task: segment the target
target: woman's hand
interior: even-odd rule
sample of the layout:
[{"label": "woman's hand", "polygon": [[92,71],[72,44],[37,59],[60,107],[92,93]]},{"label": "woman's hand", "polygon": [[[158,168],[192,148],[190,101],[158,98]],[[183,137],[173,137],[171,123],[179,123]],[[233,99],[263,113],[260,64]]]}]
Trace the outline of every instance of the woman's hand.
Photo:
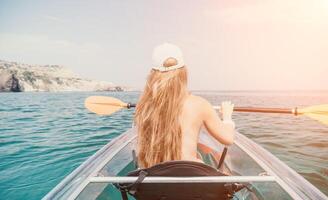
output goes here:
[{"label": "woman's hand", "polygon": [[230,101],[225,101],[221,103],[221,112],[223,121],[232,121],[232,115],[234,107],[234,103],[233,105]]}]

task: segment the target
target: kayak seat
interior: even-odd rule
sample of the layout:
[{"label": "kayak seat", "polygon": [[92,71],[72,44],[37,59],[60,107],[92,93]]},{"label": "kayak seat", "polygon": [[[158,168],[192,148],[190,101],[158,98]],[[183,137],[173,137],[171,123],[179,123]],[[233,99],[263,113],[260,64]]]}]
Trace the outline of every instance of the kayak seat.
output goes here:
[{"label": "kayak seat", "polygon": [[[227,147],[224,147],[224,148],[218,163],[217,165],[217,169],[221,171],[223,171],[223,166],[227,152],[228,151]],[[138,163],[136,152],[135,150],[132,150],[132,156],[133,164],[136,169],[139,168]],[[199,157],[202,157],[200,153],[198,151]]]},{"label": "kayak seat", "polygon": [[226,174],[222,173],[208,165],[199,162],[187,161],[168,161],[153,166],[149,168],[139,169],[128,173],[128,176],[138,176],[137,181],[131,184],[126,183],[122,183],[114,185],[121,191],[123,200],[128,200],[127,194],[130,194],[138,200],[209,200],[230,199],[233,197],[234,193],[244,188],[237,183],[142,183],[143,179],[148,176],[167,177],[182,177],[217,176],[227,176]]}]

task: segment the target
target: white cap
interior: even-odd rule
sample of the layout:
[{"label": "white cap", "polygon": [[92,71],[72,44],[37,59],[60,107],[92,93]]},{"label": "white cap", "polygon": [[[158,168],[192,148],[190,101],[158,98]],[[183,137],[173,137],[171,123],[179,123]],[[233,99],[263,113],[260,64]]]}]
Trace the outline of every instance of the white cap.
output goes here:
[{"label": "white cap", "polygon": [[[158,70],[162,72],[174,70],[179,68],[184,67],[185,63],[184,62],[183,55],[181,50],[178,46],[168,43],[164,43],[154,48],[152,57],[153,61],[153,69]],[[166,67],[164,66],[164,62],[169,58],[173,58],[177,60],[177,65]]]}]

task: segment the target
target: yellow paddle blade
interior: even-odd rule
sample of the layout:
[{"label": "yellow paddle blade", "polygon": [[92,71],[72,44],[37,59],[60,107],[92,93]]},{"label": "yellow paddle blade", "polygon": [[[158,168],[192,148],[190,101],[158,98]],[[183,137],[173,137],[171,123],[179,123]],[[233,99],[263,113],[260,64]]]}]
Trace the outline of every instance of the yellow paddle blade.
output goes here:
[{"label": "yellow paddle blade", "polygon": [[309,106],[311,107],[303,108],[298,110],[298,113],[319,121],[324,124],[328,125],[328,104],[322,104],[324,105]]},{"label": "yellow paddle blade", "polygon": [[112,97],[102,96],[89,96],[85,101],[85,107],[90,111],[95,113],[99,115],[109,115],[125,107],[127,107],[127,104],[118,99]]},{"label": "yellow paddle blade", "polygon": [[328,115],[317,114],[313,114],[309,113],[307,114],[303,114],[308,117],[316,120],[321,122],[322,123],[326,125],[328,125]]}]

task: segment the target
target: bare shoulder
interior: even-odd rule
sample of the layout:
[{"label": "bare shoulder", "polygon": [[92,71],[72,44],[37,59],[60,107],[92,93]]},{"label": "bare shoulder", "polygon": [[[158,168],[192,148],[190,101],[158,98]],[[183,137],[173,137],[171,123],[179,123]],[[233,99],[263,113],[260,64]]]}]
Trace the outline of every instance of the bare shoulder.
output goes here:
[{"label": "bare shoulder", "polygon": [[194,95],[189,95],[186,100],[184,104],[183,114],[185,117],[183,118],[188,120],[186,121],[191,121],[194,126],[197,126],[197,131],[200,125],[201,126],[206,118],[207,118],[209,112],[211,108],[210,103],[205,99],[201,97]]},{"label": "bare shoulder", "polygon": [[192,106],[193,109],[201,110],[205,110],[209,108],[211,108],[211,104],[205,99],[202,97],[194,95],[189,95],[186,101],[186,102],[188,106]]}]

